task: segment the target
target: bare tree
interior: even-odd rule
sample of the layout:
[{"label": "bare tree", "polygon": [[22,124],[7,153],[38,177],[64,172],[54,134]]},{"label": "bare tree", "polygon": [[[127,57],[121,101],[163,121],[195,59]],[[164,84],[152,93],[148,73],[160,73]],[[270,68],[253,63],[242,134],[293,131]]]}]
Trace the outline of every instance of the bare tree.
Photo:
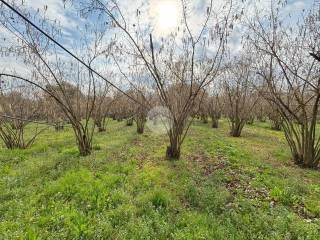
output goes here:
[{"label": "bare tree", "polygon": [[286,3],[281,1],[278,3],[271,1],[271,6],[266,18],[262,18],[258,15],[249,23],[250,31],[249,39],[257,52],[253,53],[260,57],[257,63],[257,72],[264,81],[267,87],[266,91],[262,93],[267,100],[276,107],[276,111],[281,115],[283,129],[292,154],[292,158],[296,164],[313,168],[319,166],[320,156],[320,140],[316,133],[316,128],[320,97],[320,66],[317,56],[320,44],[320,38],[317,38],[319,31],[318,19],[320,13],[316,8],[302,13],[303,17],[295,26],[288,26],[285,24],[291,21],[281,16],[281,5]]},{"label": "bare tree", "polygon": [[145,91],[141,90],[136,90],[135,93],[135,99],[138,99],[139,102],[143,104],[135,104],[135,112],[134,117],[137,127],[137,133],[139,134],[143,134],[144,132],[145,125],[147,121],[148,112],[150,108],[151,107],[147,107],[150,106],[151,98],[152,96]]},{"label": "bare tree", "polygon": [[106,130],[106,126],[108,118],[107,118],[110,113],[111,106],[114,102],[110,94],[110,86],[106,84],[101,84],[103,85],[97,86],[94,109],[92,114],[92,118],[96,127],[98,128],[98,132],[105,132]]},{"label": "bare tree", "polygon": [[267,110],[268,117],[271,123],[271,129],[273,130],[280,131],[282,127],[282,117],[280,113],[278,111],[277,107],[273,106],[273,104],[270,104],[268,109]]},{"label": "bare tree", "polygon": [[258,101],[257,99],[257,105],[256,103],[255,107],[253,111],[255,118],[261,122],[266,122],[268,115],[267,109],[269,108],[269,104],[263,97],[259,97]]},{"label": "bare tree", "polygon": [[[197,34],[193,33],[188,18],[188,7],[185,1],[182,1],[182,10],[183,20],[176,33],[160,40],[154,40],[154,35],[145,33],[150,30],[142,29],[139,18],[142,13],[138,8],[136,12],[137,18],[137,23],[128,23],[119,5],[118,1],[102,0],[91,0],[89,1],[81,1],[81,5],[82,13],[95,13],[104,14],[107,21],[111,22],[129,41],[130,45],[120,45],[119,50],[120,54],[130,53],[131,55],[138,56],[139,60],[147,69],[151,78],[162,105],[168,109],[171,114],[171,125],[167,132],[171,144],[167,148],[167,158],[172,159],[178,159],[180,156],[181,147],[190,126],[191,122],[189,118],[192,111],[195,107],[196,99],[202,94],[204,89],[214,80],[219,72],[220,65],[225,48],[226,41],[230,31],[232,30],[232,21],[240,16],[232,16],[233,5],[233,1],[227,1],[221,6],[214,7],[213,0],[209,1],[208,7],[204,11],[204,22]],[[205,51],[210,48],[214,51]],[[128,54],[124,55],[127,59]]]},{"label": "bare tree", "polygon": [[199,109],[195,109],[194,112],[194,114],[198,114],[200,117],[201,121],[205,124],[207,124],[209,120],[208,121],[209,115],[209,106],[210,102],[209,96],[206,90],[202,96],[202,102],[197,104],[195,104],[199,106]]},{"label": "bare tree", "polygon": [[48,128],[46,127],[39,127],[39,123],[35,123],[35,128],[33,132],[26,137],[26,128],[29,124],[38,120],[41,109],[41,100],[36,91],[30,87],[28,88],[22,85],[23,86],[13,86],[6,90],[0,89],[0,137],[3,141],[8,149],[20,148],[23,149],[30,147],[34,142],[39,134]]},{"label": "bare tree", "polygon": [[226,69],[223,79],[224,85],[224,110],[230,122],[230,135],[234,137],[240,137],[243,128],[247,121],[249,121],[252,116],[252,111],[256,104],[258,98],[253,86],[252,82],[255,76],[254,72],[252,70],[252,59],[244,55],[241,56],[234,59]]},{"label": "bare tree", "polygon": [[[133,124],[133,106],[131,102],[130,101],[130,105],[129,102],[126,97],[121,93],[116,93],[114,97],[113,95],[112,103],[113,102],[110,108],[110,117],[111,117],[115,120],[120,121],[118,122],[125,120],[123,119],[127,119],[127,125],[132,125]],[[130,94],[128,91],[127,94]],[[132,124],[130,122],[131,120],[132,122]]]},{"label": "bare tree", "polygon": [[98,103],[96,104],[95,105],[94,111],[92,116],[94,123],[98,129],[98,132],[105,132],[106,130],[107,118],[109,113],[110,107],[110,106],[113,102],[111,97],[101,96],[98,95],[97,98],[98,99]]},{"label": "bare tree", "polygon": [[44,117],[43,118],[49,123],[54,125],[56,131],[60,131],[63,130],[65,125],[67,121],[67,119],[65,116],[65,115],[59,106],[51,96],[50,98],[50,95],[44,93],[43,96],[43,113]]},{"label": "bare tree", "polygon": [[[31,71],[31,75],[23,76],[19,74],[14,74],[2,73],[1,75],[10,78],[18,79],[26,82],[36,87],[52,98],[59,107],[71,124],[76,137],[77,144],[81,155],[87,155],[91,153],[94,128],[94,124],[90,124],[90,120],[93,112],[96,101],[96,85],[98,80],[92,72],[84,70],[78,62],[73,61],[58,51],[54,42],[50,41],[48,38],[11,12],[1,9],[1,17],[0,21],[3,27],[12,33],[13,37],[17,40],[14,46],[1,49],[12,55],[21,58]],[[111,46],[102,47],[104,34],[106,30],[102,31],[96,26],[94,33],[94,42],[93,46],[89,46],[85,36],[78,47],[83,59],[89,66],[93,65],[95,60],[100,56],[106,56]],[[53,37],[59,39],[61,31],[59,27],[55,22],[50,20],[40,10],[36,14],[31,16],[24,8],[23,3],[19,6],[13,5],[24,14],[40,25],[45,32],[50,32]]]},{"label": "bare tree", "polygon": [[211,117],[212,123],[212,128],[218,128],[219,126],[219,119],[221,118],[223,106],[222,99],[220,95],[217,94],[210,97],[209,98],[209,103],[208,108],[209,116]]}]

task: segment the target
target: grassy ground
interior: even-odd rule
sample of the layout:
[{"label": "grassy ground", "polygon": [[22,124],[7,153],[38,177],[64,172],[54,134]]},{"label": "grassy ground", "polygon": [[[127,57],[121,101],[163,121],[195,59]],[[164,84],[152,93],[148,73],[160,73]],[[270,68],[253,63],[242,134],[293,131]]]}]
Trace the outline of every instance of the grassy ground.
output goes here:
[{"label": "grassy ground", "polygon": [[97,134],[94,145],[95,152],[89,157],[79,157],[71,129],[58,133],[50,130],[42,135],[31,149],[10,151],[5,149],[0,149],[0,239],[320,239],[320,171],[301,169],[291,164],[289,152],[282,133],[269,130],[267,122],[245,127],[242,138],[232,138],[228,136],[228,122],[223,122],[220,129],[212,129],[208,126],[197,121],[192,127],[183,147],[182,159],[174,162],[166,161],[164,157],[167,142],[165,136],[157,136],[148,131],[140,137],[135,132],[135,127],[126,127],[124,123],[113,122],[109,124],[107,133]]}]

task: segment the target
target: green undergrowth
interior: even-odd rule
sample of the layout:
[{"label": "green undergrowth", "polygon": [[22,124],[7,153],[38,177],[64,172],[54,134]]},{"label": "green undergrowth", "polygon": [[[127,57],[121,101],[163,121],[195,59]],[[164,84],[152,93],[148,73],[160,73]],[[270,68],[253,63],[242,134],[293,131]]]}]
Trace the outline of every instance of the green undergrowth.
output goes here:
[{"label": "green undergrowth", "polygon": [[79,156],[71,128],[58,132],[50,129],[41,135],[30,149],[22,150],[12,150],[0,149],[0,239],[280,239],[320,239],[320,171],[301,169],[293,165],[290,159],[290,154],[282,132],[271,131],[267,123],[258,123],[245,127],[241,138],[228,137],[228,121],[223,121],[219,129],[211,129],[209,125],[195,121],[183,146],[181,160],[169,161],[164,158],[167,141],[166,136],[155,135],[147,129],[144,135],[137,135],[134,127],[127,127],[124,122],[110,121],[106,133],[97,133],[94,140],[92,156],[84,157]]}]

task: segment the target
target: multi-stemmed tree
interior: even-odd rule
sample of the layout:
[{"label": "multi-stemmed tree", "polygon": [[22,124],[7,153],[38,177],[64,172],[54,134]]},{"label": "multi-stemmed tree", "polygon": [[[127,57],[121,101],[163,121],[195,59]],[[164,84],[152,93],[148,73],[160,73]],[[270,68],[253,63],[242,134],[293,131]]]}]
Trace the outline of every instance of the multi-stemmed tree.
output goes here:
[{"label": "multi-stemmed tree", "polygon": [[[0,24],[5,28],[11,32],[13,37],[16,41],[7,48],[2,48],[2,51],[21,59],[30,70],[30,75],[27,72],[14,74],[10,73],[0,73],[3,77],[15,79],[29,84],[36,87],[51,98],[59,107],[72,126],[75,134],[78,147],[81,155],[87,155],[91,153],[94,128],[94,124],[89,124],[97,101],[96,94],[98,80],[90,69],[89,70],[82,68],[79,62],[72,60],[65,55],[57,48],[56,43],[52,41],[41,32],[34,28],[28,23],[24,19],[20,18],[12,12],[3,8],[1,12]],[[89,66],[93,66],[100,56],[105,57],[110,50],[110,45],[104,44],[104,34],[106,30],[95,25],[96,29],[93,41],[94,45],[88,45],[85,37],[78,47],[79,51],[82,55],[82,60]],[[49,33],[54,39],[59,39],[61,31],[57,23],[47,18],[45,12],[38,11],[32,15],[24,8],[23,1],[21,5],[14,4],[14,7],[42,28],[43,31]],[[100,61],[100,65],[105,63]]]},{"label": "multi-stemmed tree", "polygon": [[230,135],[234,137],[240,137],[243,128],[246,123],[252,116],[252,112],[257,102],[258,97],[256,92],[252,84],[254,79],[255,75],[252,68],[252,59],[245,55],[236,58],[226,67],[223,78],[224,94],[224,109],[225,113],[229,120],[230,124]]},{"label": "multi-stemmed tree", "polygon": [[217,94],[210,97],[209,96],[208,103],[208,112],[212,122],[212,128],[218,128],[219,126],[219,119],[221,118],[223,106],[221,95]]},{"label": "multi-stemmed tree", "polygon": [[146,91],[140,90],[135,90],[134,96],[141,104],[135,104],[134,117],[134,119],[136,123],[137,128],[137,132],[138,134],[142,134],[144,133],[145,125],[147,121],[148,112],[150,108],[151,97],[150,94],[147,94]]},{"label": "multi-stemmed tree", "polygon": [[[318,167],[320,160],[320,141],[319,137],[316,133],[316,129],[320,98],[320,67],[318,56],[320,43],[319,32],[319,22],[320,12],[315,8],[311,12],[303,11],[303,16],[296,25],[292,26],[293,19],[285,19],[281,13],[281,4],[286,4],[285,1],[271,1],[271,6],[267,13],[262,15],[257,11],[255,18],[249,21],[250,34],[247,36],[255,50],[254,55],[257,56],[257,72],[267,87],[263,95],[276,109],[281,116],[282,121],[281,125],[291,150],[293,160],[297,164],[306,167]],[[266,16],[264,19],[260,16]]]},{"label": "multi-stemmed tree", "polygon": [[[208,5],[204,7],[203,11],[204,21],[196,30],[191,24],[190,19],[190,9],[185,1],[181,1],[181,10],[182,16],[181,23],[172,33],[166,37],[159,39],[151,32],[149,26],[142,26],[140,19],[143,10],[139,9],[134,11],[136,18],[134,22],[130,22],[119,5],[119,2],[114,0],[82,0],[80,6],[83,14],[93,14],[97,13],[105,16],[104,21],[111,23],[115,28],[115,32],[119,32],[121,36],[128,40],[130,44],[119,44],[119,52],[122,54],[130,53],[139,59],[139,64],[143,64],[147,70],[152,83],[159,97],[161,105],[167,108],[171,115],[170,127],[167,132],[170,142],[167,151],[167,158],[172,159],[176,159],[180,157],[181,147],[191,123],[190,117],[191,113],[196,106],[196,99],[200,97],[204,90],[211,82],[215,80],[219,72],[228,36],[233,26],[233,20],[240,16],[233,14],[234,7],[232,1],[226,1],[221,5],[215,5],[213,0],[209,1]],[[128,59],[128,54],[124,56]]]},{"label": "multi-stemmed tree", "polygon": [[[0,137],[3,141],[6,147],[9,149],[19,148],[24,149],[30,147],[34,142],[37,136],[47,128],[45,127],[39,127],[39,124],[35,121],[40,120],[39,118],[41,114],[42,106],[42,99],[39,97],[38,92],[31,88],[28,88],[22,85],[23,86],[12,86],[7,89],[0,89]],[[36,128],[32,133],[27,136],[25,131],[26,127],[32,122],[35,122]]]},{"label": "multi-stemmed tree", "polygon": [[113,102],[111,97],[108,97],[103,95],[99,95],[97,97],[98,99],[98,103],[95,105],[93,114],[92,116],[94,123],[98,129],[98,132],[105,132],[109,113],[110,113],[110,106]]}]

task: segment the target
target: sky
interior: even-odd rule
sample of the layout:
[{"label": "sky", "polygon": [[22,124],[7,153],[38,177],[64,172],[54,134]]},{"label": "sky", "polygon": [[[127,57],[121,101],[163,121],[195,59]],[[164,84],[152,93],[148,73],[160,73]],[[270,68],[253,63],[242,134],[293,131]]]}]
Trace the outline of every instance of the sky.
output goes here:
[{"label": "sky", "polygon": [[[132,30],[138,23],[136,16],[136,8],[141,11],[141,19],[139,24],[145,26],[153,26],[146,31],[152,32],[157,40],[167,36],[170,32],[170,29],[176,28],[175,22],[179,22],[181,18],[180,4],[180,0],[119,0],[119,5]],[[99,18],[94,16],[85,19],[80,16],[76,6],[69,3],[64,4],[63,0],[24,0],[24,5],[27,11],[34,14],[38,9],[42,11],[46,9],[46,14],[50,19],[58,21],[61,26],[61,37],[59,40],[62,44],[71,49],[74,49],[80,37],[79,32],[84,28],[87,23],[94,25],[99,23]],[[188,0],[188,6],[191,10],[187,12],[191,31],[196,34],[199,30],[199,27],[204,20],[205,12],[208,5],[208,0]],[[17,58],[9,56],[0,56],[0,72],[10,72],[14,71],[20,73],[24,73],[28,68]],[[309,8],[312,4],[314,0],[288,0],[288,3],[284,10],[284,14],[290,14],[294,16],[293,20],[298,17],[301,10],[305,8]],[[262,0],[258,1],[252,0],[246,0],[247,7],[245,10],[245,16],[250,17],[253,13],[253,5],[262,8],[270,4],[270,0]],[[243,28],[239,26],[234,28],[233,36],[229,42],[234,51],[241,48],[240,40]],[[2,27],[0,27],[0,39],[6,39],[6,42],[0,41],[1,46],[12,43],[16,40],[13,35]],[[214,0],[215,8],[219,11],[223,10],[218,8],[221,6],[222,0]],[[8,0],[10,3],[15,2],[20,3],[22,0]],[[2,6],[0,13],[6,7]],[[66,57],[62,52],[62,57]],[[240,5],[236,7],[242,8]],[[239,0],[239,4],[242,2]]]}]

